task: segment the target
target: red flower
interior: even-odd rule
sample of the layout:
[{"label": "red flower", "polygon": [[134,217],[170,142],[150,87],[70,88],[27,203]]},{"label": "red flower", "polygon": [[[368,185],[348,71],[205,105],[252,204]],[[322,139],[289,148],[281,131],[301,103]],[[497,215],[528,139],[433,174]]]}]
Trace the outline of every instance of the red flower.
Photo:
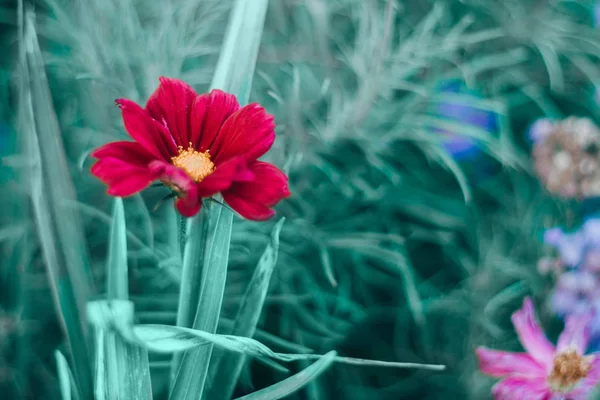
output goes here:
[{"label": "red flower", "polygon": [[108,195],[125,197],[141,191],[158,178],[177,194],[176,207],[181,214],[188,217],[197,214],[201,207],[202,199],[220,192],[227,204],[245,218],[256,220],[264,220],[274,215],[272,207],[289,194],[287,176],[274,165],[256,160],[269,150],[275,138],[273,117],[265,112],[264,108],[255,103],[240,107],[234,95],[216,89],[207,94],[197,95],[193,88],[180,80],[161,77],[159,87],[150,97],[144,109],[134,102],[124,99],[115,100],[121,109],[125,127],[134,142],[124,141],[109,143],[91,153],[98,160],[90,171],[108,186]]}]

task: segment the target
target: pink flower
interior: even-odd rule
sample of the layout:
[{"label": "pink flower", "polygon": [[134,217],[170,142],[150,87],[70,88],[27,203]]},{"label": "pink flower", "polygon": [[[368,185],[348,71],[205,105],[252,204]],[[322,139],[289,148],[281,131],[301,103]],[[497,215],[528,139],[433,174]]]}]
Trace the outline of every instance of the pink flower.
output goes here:
[{"label": "pink flower", "polygon": [[492,388],[492,392],[495,400],[586,400],[600,378],[600,358],[597,354],[585,355],[585,351],[588,344],[591,314],[576,315],[567,318],[564,329],[560,336],[556,348],[545,336],[536,319],[533,303],[530,298],[526,298],[521,309],[512,314],[512,320],[520,340],[527,353],[517,353],[498,351],[480,347],[476,351],[481,371],[486,375],[504,378]]},{"label": "pink flower", "polygon": [[143,190],[154,180],[160,180],[178,196],[174,206],[184,216],[193,216],[200,210],[203,198],[221,193],[226,203],[245,218],[256,220],[267,219],[274,214],[272,207],[289,194],[287,176],[274,165],[257,160],[270,149],[275,139],[273,117],[265,112],[264,108],[255,103],[240,107],[234,95],[213,89],[210,93],[197,95],[193,88],[180,80],[161,77],[158,89],[152,94],[144,108],[130,100],[119,99],[115,102],[120,106],[125,127],[134,142],[123,141],[106,144],[93,152],[92,156],[98,159],[90,171],[108,186],[108,195],[125,197]]}]

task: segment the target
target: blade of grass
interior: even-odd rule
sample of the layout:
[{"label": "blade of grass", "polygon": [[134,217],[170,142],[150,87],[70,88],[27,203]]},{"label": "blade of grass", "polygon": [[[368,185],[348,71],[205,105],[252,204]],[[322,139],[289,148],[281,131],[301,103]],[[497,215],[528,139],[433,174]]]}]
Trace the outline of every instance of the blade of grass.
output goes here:
[{"label": "blade of grass", "polygon": [[115,299],[128,300],[128,279],[126,229],[123,202],[121,198],[115,198],[113,214],[113,218],[110,231],[109,242],[107,277],[107,295],[108,299]]},{"label": "blade of grass", "polygon": [[72,398],[71,383],[72,385],[71,373],[68,364],[68,362],[64,356],[60,351],[56,350],[55,353],[55,357],[57,368],[57,372],[62,400],[71,400]]},{"label": "blade of grass", "polygon": [[[264,24],[268,0],[237,0],[233,7],[223,45],[212,81],[211,86],[235,94],[241,105],[247,104]],[[195,268],[201,271],[201,286],[198,294],[197,309],[192,327],[214,333],[217,328],[225,286],[230,245],[233,214],[228,208],[211,204],[208,209],[209,215],[209,231],[205,237],[199,237],[193,241],[189,240],[187,244],[191,249],[206,245],[210,250],[204,253],[204,258],[201,264],[193,265],[185,259],[187,255],[193,252],[186,249],[183,262],[184,268]],[[212,352],[212,344],[183,354],[181,363],[176,356],[173,361],[173,369],[177,371],[169,398],[175,400],[191,399],[197,400],[202,398]],[[194,304],[186,298],[180,300]],[[189,271],[188,274],[198,274]]]},{"label": "blade of grass", "polygon": [[57,119],[52,106],[52,99],[46,79],[44,65],[35,30],[35,17],[32,9],[25,9],[20,2],[20,47],[19,120],[27,156],[32,161],[27,182],[31,187],[31,198],[36,227],[55,304],[69,347],[73,371],[80,398],[85,399],[92,398],[92,380],[84,329],[83,308],[91,292],[91,278],[89,274],[87,253],[77,215],[64,208],[64,201],[75,197],[74,190],[70,180]]},{"label": "blade of grass", "polygon": [[[192,326],[196,329],[212,332],[216,332],[226,278],[233,214],[227,208],[216,205],[210,205],[209,233],[208,240],[199,244],[208,246],[208,250],[200,267],[200,294],[197,307],[196,317]],[[184,353],[178,368],[171,394],[172,399],[200,399],[206,378],[213,346],[208,345],[199,350],[194,350]],[[187,251],[187,247],[194,249],[199,240],[189,240],[186,246],[186,255],[192,253]],[[184,256],[184,266],[188,265]]]},{"label": "blade of grass", "polygon": [[[283,217],[275,226],[272,231],[270,241],[260,259],[252,277],[240,306],[231,334],[237,336],[252,337],[255,333],[257,324],[262,311],[272,274],[276,265],[279,245],[279,234],[285,220]],[[226,354],[216,359],[213,365],[214,372],[211,376],[218,377],[219,381],[215,380],[211,388],[209,398],[220,399],[231,399],[245,360],[244,355]]]},{"label": "blade of grass", "polygon": [[245,396],[237,398],[236,400],[277,400],[295,392],[319,376],[335,362],[336,351],[331,351],[314,363],[296,374],[282,381],[263,389]]},{"label": "blade of grass", "polygon": [[[115,332],[108,330],[104,325],[94,325],[96,336],[96,365],[95,390],[96,400],[115,400],[120,399],[143,400],[152,399],[148,354],[146,349],[131,343]],[[126,227],[123,203],[122,198],[116,198],[114,203],[113,220],[111,226],[107,266],[107,296],[109,301],[117,301],[121,304],[133,304],[128,302],[128,277]],[[133,307],[122,306],[119,317],[122,323],[133,323]],[[92,323],[97,320],[91,319]]]},{"label": "blade of grass", "polygon": [[[88,314],[90,322],[94,328],[95,336],[95,347],[96,351],[95,358],[96,367],[95,382],[95,400],[103,400],[129,399],[134,400],[152,400],[152,392],[147,349],[127,340],[120,334],[112,329],[96,317],[95,308],[95,302],[90,302],[88,306]],[[130,325],[133,321],[133,304],[123,300],[113,300],[105,302],[111,310],[111,314],[115,317],[114,324]]]},{"label": "blade of grass", "polygon": [[[291,354],[275,352],[263,344],[252,338],[212,333],[200,330],[174,326],[155,324],[147,324],[133,325],[133,303],[126,301],[96,301],[88,303],[88,313],[90,321],[98,328],[121,335],[125,339],[130,342],[146,348],[151,351],[165,354],[189,350],[194,348],[201,349],[209,347],[213,345],[226,350],[243,354],[261,359],[269,358],[278,361],[287,362],[320,359],[325,355],[311,354]],[[363,366],[371,366],[397,368],[412,368],[438,371],[446,369],[443,365],[380,361],[336,356],[334,361],[345,364]]]},{"label": "blade of grass", "polygon": [[[180,231],[180,243],[184,241],[182,272],[176,324],[178,326],[189,327],[193,326],[196,311],[202,289],[202,281],[203,263],[210,246],[209,237],[209,220],[210,216],[207,207],[203,207],[197,216],[186,222],[188,227],[182,236]],[[175,354],[172,361],[171,374],[172,379],[176,377],[180,364],[182,355]]]}]

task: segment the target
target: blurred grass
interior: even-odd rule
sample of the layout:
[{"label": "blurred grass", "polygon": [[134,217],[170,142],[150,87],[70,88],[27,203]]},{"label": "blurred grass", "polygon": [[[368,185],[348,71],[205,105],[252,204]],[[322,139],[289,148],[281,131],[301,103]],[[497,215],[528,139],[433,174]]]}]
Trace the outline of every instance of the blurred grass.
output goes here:
[{"label": "blurred grass", "polygon": [[[334,348],[342,356],[447,364],[447,372],[381,370],[333,365],[319,382],[288,397],[316,399],[487,398],[492,381],[477,373],[473,351],[475,345],[519,349],[509,318],[527,293],[543,300],[547,287],[534,268],[540,252],[539,230],[567,217],[575,206],[548,198],[532,175],[524,131],[537,116],[587,115],[598,122],[600,115],[592,97],[599,76],[600,34],[592,28],[591,2],[514,0],[417,1],[343,0],[279,0],[270,4],[250,99],[261,103],[276,117],[278,138],[269,160],[288,170],[293,196],[279,206],[278,213],[287,220],[281,232],[278,260],[256,336],[275,350],[287,351],[279,338],[310,348],[321,355]],[[126,97],[142,102],[156,86],[160,74],[184,79],[201,91],[209,88],[231,0],[143,2],[53,0],[36,2],[36,24],[66,158],[79,202],[71,205],[81,212],[96,285],[103,291],[112,199],[104,195],[104,188],[90,176],[87,153],[105,142],[126,138],[113,98]],[[44,263],[31,215],[22,158],[12,156],[17,135],[14,81],[24,67],[10,57],[0,61],[0,117],[9,128],[0,169],[0,200],[1,292],[3,315],[20,326],[15,334],[3,334],[0,349],[0,384],[17,394],[58,399],[59,383],[53,352],[62,342],[43,273]],[[163,193],[151,188],[143,194],[125,200],[131,297],[141,322],[174,324],[182,258],[177,240],[179,224],[169,203],[152,212]],[[275,221],[259,224],[235,219],[221,327],[229,329]],[[474,108],[491,109],[499,115],[499,132],[474,129],[435,116],[435,105],[451,99],[437,92],[440,82],[459,78],[482,95],[467,99]],[[472,180],[479,165],[457,162],[444,151],[436,127],[479,138],[483,152],[493,161],[496,173],[479,182]],[[245,366],[234,395],[241,396],[287,377],[251,360]],[[0,3],[0,42],[7,52],[16,55],[16,9],[7,1]],[[154,398],[165,398],[168,388],[168,357],[151,356]],[[542,321],[559,329],[542,309]]]}]

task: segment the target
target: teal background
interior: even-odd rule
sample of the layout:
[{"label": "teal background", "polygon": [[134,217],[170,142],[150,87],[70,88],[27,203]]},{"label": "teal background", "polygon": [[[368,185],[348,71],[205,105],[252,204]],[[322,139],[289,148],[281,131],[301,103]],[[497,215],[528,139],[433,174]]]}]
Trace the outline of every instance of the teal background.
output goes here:
[{"label": "teal background", "polygon": [[[540,240],[543,229],[558,224],[575,225],[578,204],[550,197],[533,175],[526,129],[539,117],[587,116],[597,121],[600,116],[594,94],[599,77],[600,34],[594,27],[592,1],[468,0],[464,1],[272,0],[268,10],[250,100],[259,102],[276,118],[278,139],[266,158],[289,173],[292,196],[277,206],[278,216],[285,216],[278,261],[255,338],[277,350],[286,349],[278,337],[323,354],[335,348],[342,356],[447,365],[444,372],[336,365],[289,399],[486,399],[494,381],[478,373],[473,349],[478,345],[520,351],[509,317],[527,295],[533,295],[551,338],[561,330],[561,323],[551,318],[545,303],[551,283],[537,274],[536,263],[543,251]],[[221,46],[231,2],[213,0],[117,1],[48,0],[35,2],[37,32],[68,168],[78,201],[71,206],[82,218],[84,250],[89,254],[96,296],[103,294],[112,200],[90,172],[89,152],[106,142],[127,139],[114,98],[126,97],[143,104],[162,75],[184,79],[200,92],[208,90]],[[17,3],[5,1],[0,4],[0,97],[0,309],[0,385],[9,398],[60,399],[54,353],[65,345],[50,292],[31,209],[28,161],[18,143],[26,132],[20,124],[17,81],[24,68],[18,57]],[[169,202],[154,210],[166,190],[151,188],[124,201],[128,231],[130,296],[139,322],[175,324],[178,286],[172,274],[182,266],[176,234],[179,222]],[[235,217],[221,329],[227,329],[276,220],[254,223]],[[287,376],[256,361],[249,361],[235,390],[239,396],[281,380]],[[167,398],[168,356],[150,355],[155,399]],[[474,146],[465,158],[457,155],[447,144],[447,132],[470,139]],[[467,88],[459,93],[447,93],[439,88],[453,80]],[[493,116],[494,124],[472,120],[473,110]],[[295,373],[306,365],[294,362],[289,368]]]}]

